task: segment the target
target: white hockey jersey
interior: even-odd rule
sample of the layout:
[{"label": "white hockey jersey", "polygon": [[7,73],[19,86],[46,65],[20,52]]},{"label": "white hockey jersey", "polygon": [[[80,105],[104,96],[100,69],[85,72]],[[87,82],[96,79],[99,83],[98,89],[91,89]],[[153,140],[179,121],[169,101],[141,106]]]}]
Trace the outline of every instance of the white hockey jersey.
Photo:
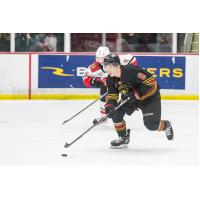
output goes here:
[{"label": "white hockey jersey", "polygon": [[[103,65],[102,67],[99,63],[95,61],[95,62],[90,65],[89,66],[85,72],[84,74],[83,81],[85,86],[87,87],[91,87],[90,82],[92,78],[97,78],[105,79],[108,75],[108,73],[105,73],[103,70]],[[137,61],[135,57],[133,55],[129,54],[125,54],[123,55],[119,55],[121,65],[125,65],[129,64],[135,66],[137,65]]]}]

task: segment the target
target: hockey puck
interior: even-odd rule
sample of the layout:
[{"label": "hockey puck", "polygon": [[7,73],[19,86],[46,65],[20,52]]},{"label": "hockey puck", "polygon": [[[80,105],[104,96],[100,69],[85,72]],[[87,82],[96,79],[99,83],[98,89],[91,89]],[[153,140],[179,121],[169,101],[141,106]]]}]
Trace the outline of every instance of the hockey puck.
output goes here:
[{"label": "hockey puck", "polygon": [[61,154],[62,157],[67,157],[69,155],[65,154]]}]

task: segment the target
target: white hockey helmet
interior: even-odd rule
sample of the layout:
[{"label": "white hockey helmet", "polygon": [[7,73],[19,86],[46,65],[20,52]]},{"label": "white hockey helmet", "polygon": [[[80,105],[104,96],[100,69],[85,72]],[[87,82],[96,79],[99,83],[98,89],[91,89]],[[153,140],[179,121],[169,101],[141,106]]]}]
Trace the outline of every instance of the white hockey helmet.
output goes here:
[{"label": "white hockey helmet", "polygon": [[110,54],[110,51],[108,47],[104,46],[101,46],[97,49],[96,54],[96,61],[100,63],[101,64],[103,63],[103,59],[106,58],[104,57]]},{"label": "white hockey helmet", "polygon": [[130,54],[124,54],[126,55],[122,55],[120,56],[121,64],[124,65],[130,64],[130,61],[134,59],[134,56]]}]

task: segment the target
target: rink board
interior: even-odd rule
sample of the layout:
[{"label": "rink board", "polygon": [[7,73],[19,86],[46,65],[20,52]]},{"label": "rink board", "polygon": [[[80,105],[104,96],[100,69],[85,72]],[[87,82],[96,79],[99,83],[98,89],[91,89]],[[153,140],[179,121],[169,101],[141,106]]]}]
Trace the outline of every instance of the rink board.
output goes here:
[{"label": "rink board", "polygon": [[[39,70],[38,75],[39,73],[38,82],[38,88],[85,88],[84,84],[82,79],[85,71],[90,64],[95,60],[95,56],[85,55],[87,56],[81,55],[39,55],[38,60]],[[185,74],[186,56],[176,56],[178,57],[170,56],[135,56],[139,65],[143,68],[156,76],[158,83],[162,89],[185,89]]]},{"label": "rink board", "polygon": [[[58,53],[54,54],[48,53],[15,53],[5,54],[0,54],[0,99],[70,99],[94,99],[98,98],[99,89],[93,88],[84,88],[82,77],[89,64],[93,62],[94,58],[94,53],[74,53],[64,54]],[[199,82],[199,71],[198,55],[190,54],[136,54],[134,53],[139,65],[155,75],[159,84],[162,89],[161,91],[162,99],[173,99],[198,100]]]},{"label": "rink board", "polygon": [[[85,95],[81,94],[80,95],[76,94],[65,94],[67,95],[61,94],[35,94],[31,96],[31,100],[94,100],[100,97],[98,94],[89,94]],[[199,100],[199,96],[197,95],[161,95],[161,99],[164,100]],[[30,95],[15,95],[17,94],[10,95],[4,94],[6,95],[0,95],[0,100],[25,100],[30,99],[29,96]]]}]

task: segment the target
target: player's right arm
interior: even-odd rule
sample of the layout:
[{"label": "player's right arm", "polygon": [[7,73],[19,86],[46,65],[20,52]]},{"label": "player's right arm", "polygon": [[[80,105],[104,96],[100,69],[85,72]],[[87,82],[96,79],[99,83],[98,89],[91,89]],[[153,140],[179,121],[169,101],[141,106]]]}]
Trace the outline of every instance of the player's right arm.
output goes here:
[{"label": "player's right arm", "polygon": [[156,79],[152,74],[145,70],[141,68],[138,68],[136,71],[135,68],[131,68],[130,72],[129,72],[132,77],[134,77],[134,79],[137,85],[137,88],[135,88],[134,93],[135,98],[138,100],[142,100],[142,101],[146,99],[151,97],[156,94],[159,89],[159,87],[157,83]]}]

